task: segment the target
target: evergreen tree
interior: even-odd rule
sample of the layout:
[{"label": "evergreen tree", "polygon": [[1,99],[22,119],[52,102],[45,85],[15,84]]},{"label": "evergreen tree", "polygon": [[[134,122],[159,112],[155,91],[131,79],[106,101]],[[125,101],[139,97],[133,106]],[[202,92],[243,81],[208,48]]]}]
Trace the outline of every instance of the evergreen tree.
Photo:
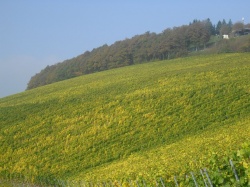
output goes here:
[{"label": "evergreen tree", "polygon": [[220,35],[218,34],[220,34],[221,26],[222,26],[222,22],[220,21],[219,20],[216,26],[216,34]]}]

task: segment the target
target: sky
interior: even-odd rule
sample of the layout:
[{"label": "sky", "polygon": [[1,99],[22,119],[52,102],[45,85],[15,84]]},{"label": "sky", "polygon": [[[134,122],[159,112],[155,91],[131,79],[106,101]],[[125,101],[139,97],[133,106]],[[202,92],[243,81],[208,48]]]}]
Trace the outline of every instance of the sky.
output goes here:
[{"label": "sky", "polygon": [[166,29],[191,23],[194,19],[203,20],[209,18],[214,25],[220,20],[224,19],[228,22],[230,18],[234,22],[241,21],[243,16],[246,23],[250,23],[250,15],[249,10],[250,4],[250,0],[241,0],[239,1],[231,0],[138,0],[38,0],[0,0],[0,98],[10,95],[25,91],[30,78],[47,66],[78,56],[86,51],[106,44],[110,45],[119,40],[132,37],[138,34],[142,34],[148,31],[152,32],[159,33]]}]

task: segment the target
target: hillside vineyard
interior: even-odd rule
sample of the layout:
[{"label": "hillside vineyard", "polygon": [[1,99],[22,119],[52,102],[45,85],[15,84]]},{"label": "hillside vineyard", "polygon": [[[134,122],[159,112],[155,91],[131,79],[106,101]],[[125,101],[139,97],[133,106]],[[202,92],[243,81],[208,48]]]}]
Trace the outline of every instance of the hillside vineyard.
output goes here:
[{"label": "hillside vineyard", "polygon": [[[226,155],[230,152],[239,149],[244,142],[250,142],[250,53],[232,53],[228,54],[197,56],[135,65],[82,76],[29,90],[22,93],[0,99],[0,179],[15,179],[27,181],[34,184],[38,181],[55,181],[52,179],[97,181],[108,180],[112,181],[121,180],[135,180],[144,179],[153,183],[155,178],[162,176],[171,182],[173,174],[183,174],[188,171],[208,164],[208,159],[215,154],[219,157]],[[249,161],[244,165],[249,167]]]}]

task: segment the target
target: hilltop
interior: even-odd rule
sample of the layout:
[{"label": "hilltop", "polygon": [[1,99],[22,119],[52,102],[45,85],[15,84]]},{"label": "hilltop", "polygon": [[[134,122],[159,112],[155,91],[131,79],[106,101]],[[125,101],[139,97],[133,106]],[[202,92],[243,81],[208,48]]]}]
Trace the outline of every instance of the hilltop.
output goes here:
[{"label": "hilltop", "polygon": [[[241,35],[247,34],[243,28],[246,27],[250,27],[249,24],[244,26],[243,22],[234,24],[229,20],[228,24],[225,20],[218,22],[216,26],[211,23],[210,18],[202,21],[198,20],[194,20],[191,24],[172,28],[168,28],[158,34],[151,32],[147,32],[143,34],[137,35],[129,39],[118,41],[109,46],[106,44],[89,51],[87,51],[77,57],[63,61],[54,65],[48,66],[32,77],[28,84],[27,89],[30,89],[41,86],[83,75],[120,67],[162,60],[166,60],[193,55],[200,51],[204,53],[212,53],[237,52],[250,52],[250,38],[243,39],[239,39]],[[225,42],[222,38],[224,36],[228,36],[230,33],[230,41]],[[230,43],[234,43],[231,46]]]},{"label": "hilltop", "polygon": [[198,167],[205,162],[207,158],[215,153],[221,156],[239,148],[242,143],[250,141],[250,89],[249,75],[250,69],[250,53],[232,54],[205,55],[174,59],[134,65],[81,76],[67,80],[43,86],[14,95],[0,99],[0,116],[1,120],[0,139],[0,178],[16,178],[33,182],[57,179],[70,180],[91,180],[96,181],[111,179],[137,179],[142,177],[150,181],[158,176],[170,176],[175,173],[186,171],[187,167]]}]

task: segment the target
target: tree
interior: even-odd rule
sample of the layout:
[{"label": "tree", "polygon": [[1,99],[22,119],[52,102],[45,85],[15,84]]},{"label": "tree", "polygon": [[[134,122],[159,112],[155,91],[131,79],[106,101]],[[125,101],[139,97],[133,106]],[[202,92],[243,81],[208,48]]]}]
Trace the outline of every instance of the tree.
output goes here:
[{"label": "tree", "polygon": [[232,23],[231,18],[228,23],[224,20],[226,19],[223,19],[223,20],[219,26],[218,27],[219,31],[218,29],[220,35],[226,35],[230,34],[232,27]]},{"label": "tree", "polygon": [[211,35],[214,35],[215,33],[215,29],[213,25],[212,24],[212,23],[209,18],[206,20],[205,20],[202,22],[203,26],[202,32],[201,41],[205,49],[207,43],[210,39]]},{"label": "tree", "polygon": [[205,24],[206,28],[209,32],[210,35],[215,35],[216,33],[215,27],[212,23],[209,18],[205,20]]},{"label": "tree", "polygon": [[226,20],[225,22],[225,18],[224,20],[223,18],[222,25],[227,25]]},{"label": "tree", "polygon": [[173,47],[172,45],[176,57],[185,56],[187,54],[188,50],[189,43],[188,34],[188,27],[190,26],[182,25],[184,26],[174,28],[172,33],[173,39]]},{"label": "tree", "polygon": [[220,21],[219,20],[216,26],[216,34],[220,34],[221,26],[222,26],[222,22]]},{"label": "tree", "polygon": [[246,28],[250,29],[250,23],[249,23],[245,25],[245,29]]},{"label": "tree", "polygon": [[161,48],[164,55],[164,58],[170,59],[173,54],[175,50],[174,38],[174,34],[172,33],[174,33],[173,29],[167,29],[163,31],[161,41]]},{"label": "tree", "polygon": [[187,33],[188,36],[191,44],[195,47],[196,51],[199,49],[200,45],[203,45],[205,49],[206,44],[209,40],[211,36],[211,28],[212,24],[207,20],[204,21],[199,21],[192,23],[194,24],[189,25]]},{"label": "tree", "polygon": [[220,35],[226,35],[230,34],[231,30],[230,26],[227,24],[223,25],[225,24],[223,24],[220,29]]},{"label": "tree", "polygon": [[232,29],[233,24],[231,18],[228,23],[228,26]]},{"label": "tree", "polygon": [[244,24],[241,22],[235,22],[237,23],[233,24],[233,28],[232,26],[233,31],[242,31],[244,28]]}]

